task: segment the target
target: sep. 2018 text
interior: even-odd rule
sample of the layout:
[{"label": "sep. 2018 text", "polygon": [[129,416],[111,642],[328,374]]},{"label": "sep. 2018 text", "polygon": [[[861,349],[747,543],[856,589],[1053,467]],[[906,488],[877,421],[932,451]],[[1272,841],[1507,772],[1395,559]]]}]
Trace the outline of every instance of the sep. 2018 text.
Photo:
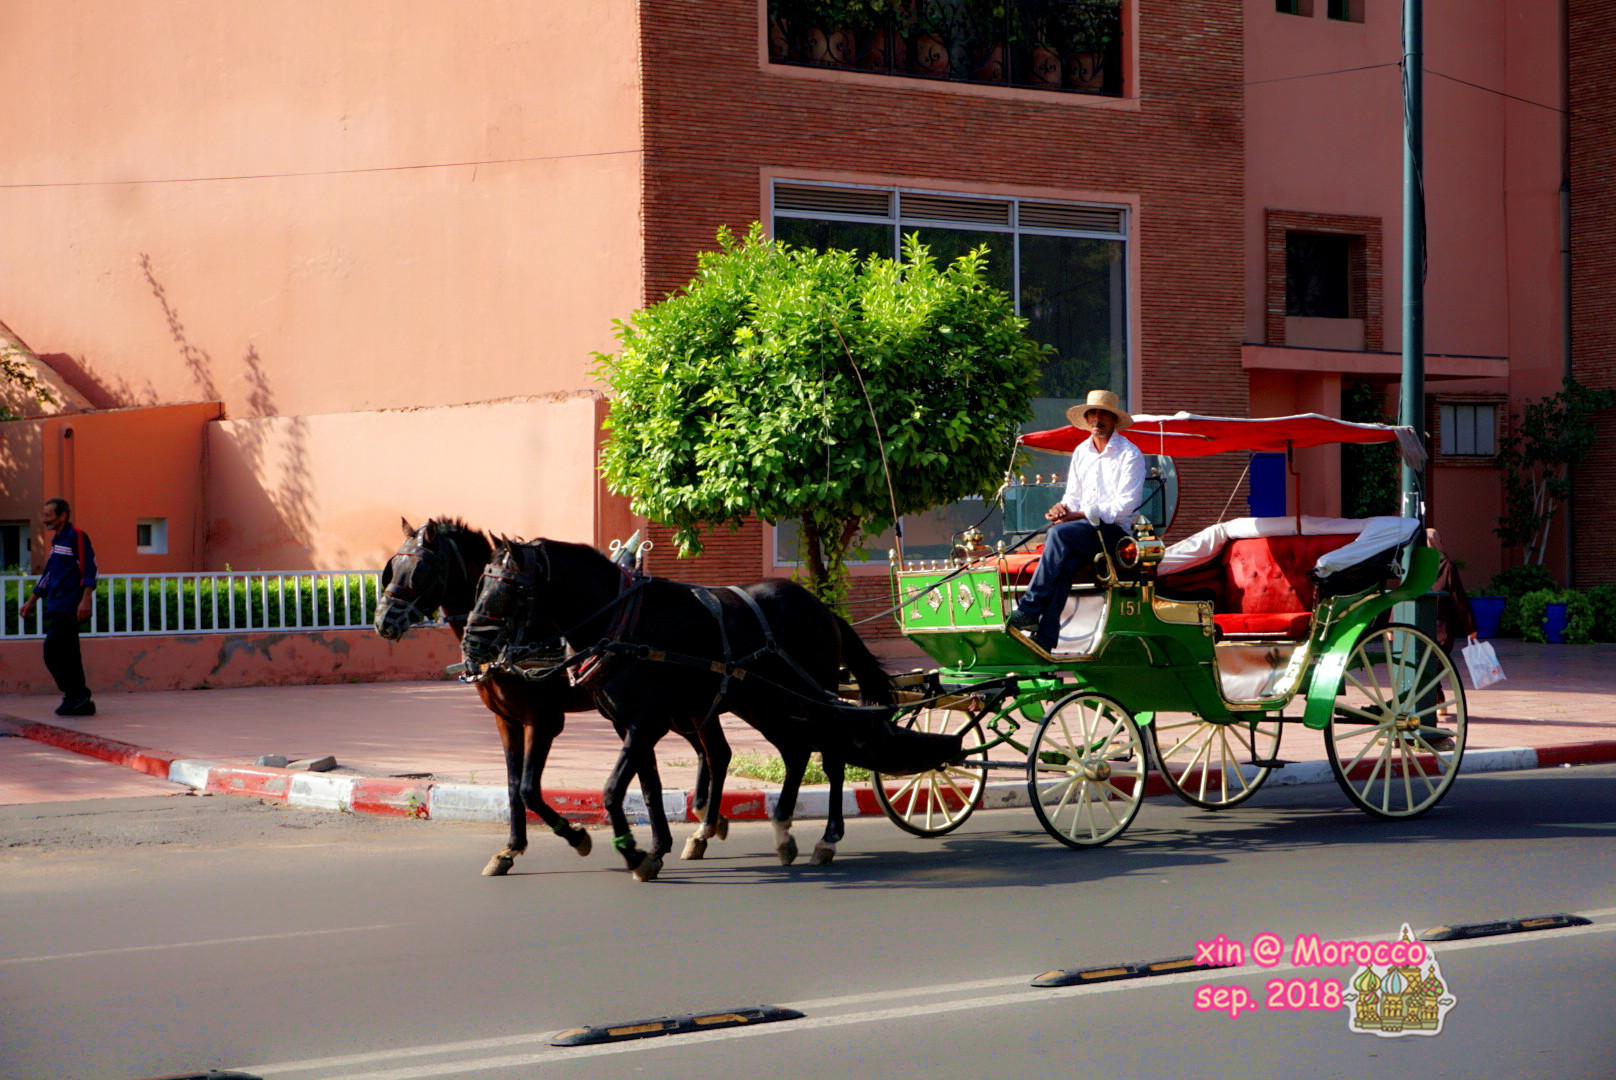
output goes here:
[{"label": "sep. 2018 text", "polygon": [[1339,980],[1271,980],[1266,985],[1266,1001],[1260,1004],[1246,987],[1238,986],[1205,986],[1197,989],[1192,1003],[1198,1011],[1214,1011],[1227,1013],[1232,1020],[1238,1018],[1242,1013],[1257,1010],[1305,1010],[1332,1011],[1342,1008],[1344,991]]}]

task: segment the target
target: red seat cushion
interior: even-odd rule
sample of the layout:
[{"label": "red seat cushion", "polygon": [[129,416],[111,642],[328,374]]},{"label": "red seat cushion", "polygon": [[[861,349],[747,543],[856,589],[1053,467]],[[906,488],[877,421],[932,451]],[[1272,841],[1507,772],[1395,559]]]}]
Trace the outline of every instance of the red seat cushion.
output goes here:
[{"label": "red seat cushion", "polygon": [[1040,560],[1044,545],[1040,544],[1034,548],[1009,554],[1004,557],[1004,570],[1012,582],[1019,584],[1023,578],[1030,580]]},{"label": "red seat cushion", "polygon": [[1304,535],[1242,539],[1230,542],[1223,553],[1225,572],[1223,596],[1227,606],[1244,615],[1308,612],[1315,603],[1315,587],[1307,576],[1321,555],[1345,545],[1356,538],[1350,535]]},{"label": "red seat cushion", "polygon": [[1300,638],[1306,635],[1310,627],[1311,612],[1301,612],[1249,614],[1235,613],[1214,615],[1214,623],[1223,634],[1231,636],[1259,635],[1281,635],[1292,638]]}]

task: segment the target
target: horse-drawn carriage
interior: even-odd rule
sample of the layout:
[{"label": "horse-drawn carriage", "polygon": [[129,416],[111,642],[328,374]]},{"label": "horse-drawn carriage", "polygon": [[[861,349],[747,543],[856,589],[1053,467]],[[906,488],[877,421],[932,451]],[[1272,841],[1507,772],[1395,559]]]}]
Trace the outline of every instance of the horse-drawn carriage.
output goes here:
[{"label": "horse-drawn carriage", "polygon": [[[1073,848],[1101,845],[1122,834],[1139,810],[1153,762],[1165,788],[1197,806],[1218,810],[1246,800],[1280,767],[1281,733],[1296,724],[1321,732],[1331,770],[1351,801],[1379,818],[1412,817],[1436,805],[1458,774],[1467,723],[1462,686],[1449,658],[1425,630],[1385,620],[1395,606],[1426,594],[1436,577],[1441,554],[1423,546],[1419,520],[1392,517],[1355,520],[1295,516],[1220,522],[1166,549],[1142,516],[1131,535],[1097,557],[1091,580],[1075,586],[1066,603],[1059,641],[1049,650],[1005,623],[1039,555],[1001,551],[926,565],[893,563],[893,585],[903,632],[941,666],[911,681],[923,700],[901,721],[921,730],[962,735],[963,758],[899,781],[876,778],[877,797],[895,823],[917,834],[941,834],[958,826],[981,802],[994,769],[1025,770],[1028,800],[1049,833]],[[1284,451],[1339,442],[1398,442],[1407,455],[1419,450],[1408,430],[1311,416],[1246,421],[1180,415],[1136,418],[1128,438],[1145,451],[1176,457],[1235,451]],[[1027,436],[1025,441],[1049,449],[1070,449],[1083,435],[1071,428]]]},{"label": "horse-drawn carriage", "polygon": [[[1463,690],[1450,659],[1427,632],[1387,618],[1431,589],[1440,559],[1414,518],[1343,520],[1297,516],[1224,521],[1166,549],[1148,518],[1096,558],[1092,576],[1072,587],[1057,643],[1048,650],[1006,623],[1039,552],[971,547],[957,558],[921,565],[893,560],[894,611],[904,633],[939,665],[890,682],[849,626],[797,585],[779,581],[711,590],[641,575],[579,544],[471,541],[459,524],[414,531],[390,566],[377,630],[392,635],[438,605],[462,627],[469,671],[502,724],[511,792],[511,841],[485,872],[502,873],[525,847],[524,813],[532,809],[583,854],[587,838],[542,802],[537,775],[564,713],[595,705],[617,726],[625,747],[605,793],[616,846],[638,878],[655,877],[670,846],[652,747],[670,729],[689,738],[702,764],[693,808],[703,824],[684,851],[695,858],[724,830],[721,794],[729,752],[715,717],[734,711],[779,747],[788,771],[774,814],[777,850],[785,863],[797,856],[788,826],[808,754],[819,750],[832,785],[829,822],[814,861],[829,861],[842,832],[840,787],[846,763],[871,767],[876,799],[895,823],[916,835],[938,835],[956,828],[982,803],[995,771],[1021,770],[1032,808],[1047,831],[1069,847],[1096,847],[1120,836],[1138,812],[1154,769],[1165,789],[1210,810],[1242,803],[1285,761],[1277,757],[1286,725],[1321,731],[1330,768],[1353,803],[1379,818],[1411,817],[1434,807],[1457,777],[1467,729]],[[1234,420],[1183,415],[1137,418],[1128,438],[1143,450],[1166,458],[1394,441],[1418,465],[1421,446],[1409,429],[1343,422],[1319,416]],[[627,783],[638,775],[656,839],[650,853],[638,851],[621,808]],[[1033,447],[1069,451],[1085,434],[1069,428],[1023,437]],[[857,675],[859,701],[838,699],[836,671],[844,663]]]}]

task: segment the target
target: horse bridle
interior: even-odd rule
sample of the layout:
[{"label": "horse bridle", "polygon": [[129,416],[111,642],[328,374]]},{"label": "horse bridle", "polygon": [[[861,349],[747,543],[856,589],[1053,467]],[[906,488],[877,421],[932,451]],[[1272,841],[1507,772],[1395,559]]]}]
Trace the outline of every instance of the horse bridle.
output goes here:
[{"label": "horse bridle", "polygon": [[[382,594],[392,602],[402,604],[400,610],[410,617],[410,625],[433,622],[432,612],[441,607],[442,598],[428,608],[423,608],[424,594],[403,584],[399,576],[395,574]],[[431,568],[446,561],[440,553],[422,542],[419,530],[410,536],[393,557],[414,561],[411,578],[417,569]],[[446,545],[452,553],[463,577],[470,581],[469,571],[457,545],[445,540]],[[465,616],[445,616],[445,622],[452,624],[465,622]],[[447,596],[449,583],[446,566],[442,579],[442,593]]]}]

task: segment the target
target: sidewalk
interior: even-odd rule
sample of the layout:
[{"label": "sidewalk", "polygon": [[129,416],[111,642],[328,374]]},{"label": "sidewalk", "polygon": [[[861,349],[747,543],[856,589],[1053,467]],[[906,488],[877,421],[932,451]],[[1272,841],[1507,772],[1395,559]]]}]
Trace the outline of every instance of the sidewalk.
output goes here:
[{"label": "sidewalk", "polygon": [[[0,804],[171,793],[189,786],[279,798],[305,805],[468,820],[503,820],[505,809],[503,754],[491,716],[470,686],[442,681],[108,694],[98,697],[98,716],[57,718],[55,696],[0,696],[0,714],[22,738],[0,738]],[[1616,645],[1573,646],[1494,642],[1509,678],[1497,687],[1468,693],[1471,725],[1464,770],[1616,760]],[[599,792],[618,752],[620,742],[599,713],[572,714],[546,765],[543,788],[550,803],[583,820],[598,820]],[[1269,783],[1330,781],[1320,734],[1288,724],[1280,756],[1298,763],[1276,773]],[[658,753],[669,812],[681,813],[695,776],[694,753],[677,736],[664,739]],[[761,816],[775,784],[732,776],[737,816]],[[772,746],[733,716],[722,719],[736,755],[773,755]],[[293,762],[334,755],[339,768],[325,773],[251,767],[256,757],[276,753]],[[930,666],[906,640],[879,643],[890,670]],[[802,818],[824,813],[825,792],[805,790]],[[848,795],[847,812],[873,810],[868,792]]]}]

